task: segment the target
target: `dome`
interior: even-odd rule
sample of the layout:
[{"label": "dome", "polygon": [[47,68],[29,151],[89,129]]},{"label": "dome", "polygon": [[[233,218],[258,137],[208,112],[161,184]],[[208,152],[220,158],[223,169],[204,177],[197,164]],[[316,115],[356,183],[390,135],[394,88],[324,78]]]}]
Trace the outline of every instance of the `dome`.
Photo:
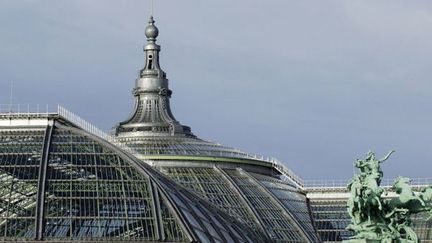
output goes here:
[{"label": "dome", "polygon": [[[156,48],[144,48],[145,65],[136,81],[133,93],[135,104],[132,114],[128,119],[116,125],[114,131],[115,140],[127,147],[134,156],[171,179],[181,186],[196,194],[203,200],[207,201],[222,211],[230,215],[253,231],[266,236],[270,241],[293,242],[320,242],[319,238],[313,224],[306,195],[302,190],[301,181],[297,176],[276,160],[244,152],[240,150],[202,139],[193,134],[192,129],[176,120],[171,110],[169,101],[172,93],[169,89],[168,80],[160,67],[159,58],[160,46]],[[154,39],[148,39],[146,46],[156,44]],[[155,22],[151,17],[148,28],[153,28]]]}]

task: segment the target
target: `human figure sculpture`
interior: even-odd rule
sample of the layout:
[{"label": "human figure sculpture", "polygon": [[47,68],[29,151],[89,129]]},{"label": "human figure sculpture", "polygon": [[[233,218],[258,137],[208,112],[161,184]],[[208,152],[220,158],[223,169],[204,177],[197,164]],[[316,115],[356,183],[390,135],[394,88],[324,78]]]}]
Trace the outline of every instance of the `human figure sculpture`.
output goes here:
[{"label": "human figure sculpture", "polygon": [[362,185],[359,178],[357,177],[356,177],[349,183],[348,188],[350,191],[350,197],[348,200],[348,212],[353,222],[353,223],[358,224],[361,222],[361,217],[360,213],[362,210],[362,206],[363,202],[362,200],[361,193]]},{"label": "human figure sculpture", "polygon": [[392,188],[398,196],[392,199],[385,199],[381,196],[388,194],[380,185],[383,175],[381,168],[381,163],[387,160],[394,151],[390,151],[384,158],[377,160],[373,152],[369,151],[364,160],[356,159],[355,166],[360,170],[360,174],[354,176],[354,177],[348,185],[350,196],[347,203],[347,209],[351,219],[351,224],[346,228],[354,232],[354,236],[346,242],[372,242],[391,243],[395,242],[400,243],[415,243],[419,242],[418,238],[411,226],[411,213],[427,212],[432,216],[432,186],[426,188],[421,192],[413,192],[410,183],[410,179],[403,177],[399,177],[395,182]]}]

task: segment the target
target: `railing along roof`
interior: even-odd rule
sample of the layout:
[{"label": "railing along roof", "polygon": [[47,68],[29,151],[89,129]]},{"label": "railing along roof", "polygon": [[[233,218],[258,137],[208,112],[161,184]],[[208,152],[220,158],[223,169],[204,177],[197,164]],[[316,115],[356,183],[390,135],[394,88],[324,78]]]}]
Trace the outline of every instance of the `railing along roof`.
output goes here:
[{"label": "railing along roof", "polygon": [[[304,188],[308,189],[340,188],[346,188],[350,181],[350,179],[340,179],[338,180],[305,180],[304,183]],[[411,181],[411,186],[414,187],[422,187],[430,185],[432,185],[432,178],[412,178]],[[385,187],[389,187],[393,186],[394,182],[395,182],[396,178],[383,178],[381,182],[381,186]]]},{"label": "railing along roof", "polygon": [[[140,154],[137,151],[121,142],[114,136],[103,131],[84,119],[60,105],[46,105],[14,104],[0,104],[0,115],[42,116],[56,114],[57,114],[75,125],[88,132],[109,142],[134,155]],[[286,166],[275,158],[251,153],[247,153],[235,148],[230,148],[222,152],[218,150],[212,151],[207,151],[205,155],[217,157],[225,156],[235,158],[255,160],[266,162],[271,164],[273,168],[277,169],[281,173],[296,184],[300,187],[304,186],[303,180],[296,174]],[[182,151],[179,151],[179,154],[193,156],[197,154],[190,153],[186,150]]]}]

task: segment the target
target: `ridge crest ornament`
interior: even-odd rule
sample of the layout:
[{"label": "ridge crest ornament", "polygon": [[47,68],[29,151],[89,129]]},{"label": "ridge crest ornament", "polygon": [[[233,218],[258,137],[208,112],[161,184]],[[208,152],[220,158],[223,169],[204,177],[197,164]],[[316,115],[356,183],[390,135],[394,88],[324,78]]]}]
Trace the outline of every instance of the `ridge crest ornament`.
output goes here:
[{"label": "ridge crest ornament", "polygon": [[347,229],[355,233],[351,239],[343,242],[350,243],[375,242],[390,243],[416,243],[420,241],[411,226],[411,215],[422,212],[427,212],[432,218],[432,186],[429,186],[420,192],[414,192],[410,185],[411,179],[404,177],[398,177],[394,183],[392,188],[397,196],[391,199],[382,198],[389,193],[380,185],[383,175],[383,173],[380,166],[382,162],[386,161],[394,151],[390,151],[383,159],[376,159],[374,152],[369,151],[364,160],[357,159],[354,165],[360,170],[360,174],[354,176],[348,186],[350,193],[350,197],[347,203],[348,212],[351,218],[351,222]]}]

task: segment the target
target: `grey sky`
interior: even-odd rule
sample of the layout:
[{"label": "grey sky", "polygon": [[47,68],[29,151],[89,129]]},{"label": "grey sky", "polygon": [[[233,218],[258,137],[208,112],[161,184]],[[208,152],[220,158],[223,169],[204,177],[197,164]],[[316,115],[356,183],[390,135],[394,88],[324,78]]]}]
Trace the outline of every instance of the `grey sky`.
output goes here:
[{"label": "grey sky", "polygon": [[[380,156],[392,149],[398,151],[383,165],[386,178],[401,175],[413,177],[431,177],[432,163],[432,74],[432,1],[298,1],[276,0],[272,1],[244,0],[192,1],[156,0],[154,12],[156,23],[160,30],[159,42],[162,46],[161,63],[168,76],[173,93],[172,104],[176,118],[193,129],[198,136],[248,151],[277,157],[305,179],[351,178],[353,159],[363,157],[370,147]],[[0,0],[0,103],[8,103],[10,80],[14,80],[15,90],[14,102],[24,104],[61,104],[100,127],[107,130],[130,114],[133,104],[131,92],[137,72],[143,64],[142,47],[145,41],[144,30],[149,14],[149,1],[67,0]]]}]

